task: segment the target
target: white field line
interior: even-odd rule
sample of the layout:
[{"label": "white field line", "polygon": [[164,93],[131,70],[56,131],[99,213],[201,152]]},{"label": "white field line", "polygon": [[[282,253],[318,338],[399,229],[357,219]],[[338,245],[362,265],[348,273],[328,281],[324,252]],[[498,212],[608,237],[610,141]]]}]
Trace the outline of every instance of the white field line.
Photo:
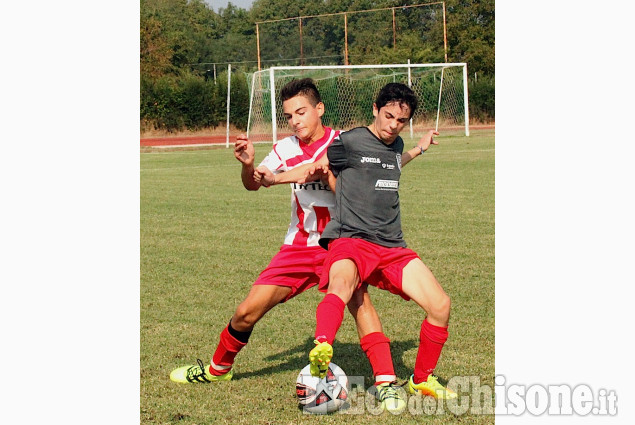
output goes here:
[{"label": "white field line", "polygon": [[494,149],[476,149],[474,150],[466,150],[447,152],[430,152],[426,151],[424,155],[443,155],[459,153],[463,153],[482,152],[492,152],[496,150]]},{"label": "white field line", "polygon": [[[174,148],[186,148],[191,147],[195,148],[197,147],[220,146],[225,146],[227,142],[217,142],[219,143],[214,143],[192,144],[181,144],[169,145],[147,146],[143,146],[143,148],[161,149]],[[273,143],[270,141],[256,141],[251,144],[267,144],[271,145]],[[228,149],[232,147],[233,145],[231,142]]]},{"label": "white field line", "polygon": [[[223,164],[221,165],[195,166],[172,167],[144,169],[140,169],[140,171],[161,171],[168,170],[191,169],[201,168],[228,167],[234,167],[240,164]],[[494,152],[496,149],[480,149],[476,150],[467,150],[448,152],[426,152],[425,155],[440,155],[445,156],[451,154],[463,153],[484,152]],[[159,153],[163,155],[170,154],[200,154],[200,152],[193,151],[191,152],[165,152]],[[154,151],[149,153],[142,153],[142,155],[151,154],[156,154]]]},{"label": "white field line", "polygon": [[221,164],[223,165],[219,165],[197,166],[190,166],[176,167],[156,168],[144,169],[140,169],[140,171],[155,171],[174,170],[189,169],[208,168],[231,167],[236,167],[240,164]]}]

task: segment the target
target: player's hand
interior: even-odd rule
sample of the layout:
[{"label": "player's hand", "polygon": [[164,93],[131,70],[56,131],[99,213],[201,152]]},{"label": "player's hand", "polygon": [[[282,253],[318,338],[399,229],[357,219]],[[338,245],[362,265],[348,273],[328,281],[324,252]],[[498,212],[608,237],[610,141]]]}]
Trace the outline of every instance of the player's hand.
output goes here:
[{"label": "player's hand", "polygon": [[237,138],[234,148],[234,154],[237,160],[238,160],[243,164],[249,166],[253,165],[255,156],[255,151],[253,145],[247,138],[246,134],[240,134]]},{"label": "player's hand", "polygon": [[258,166],[254,171],[254,181],[255,181],[265,187],[269,187],[275,183],[275,176],[267,167],[263,166]]},{"label": "player's hand", "polygon": [[301,184],[308,182],[316,181],[321,180],[324,178],[328,178],[329,169],[328,165],[312,164],[305,172],[304,178],[297,182]]},{"label": "player's hand", "polygon": [[417,145],[418,146],[425,151],[429,148],[430,145],[438,145],[438,142],[432,137],[439,135],[439,132],[434,130],[430,130],[420,139]]},{"label": "player's hand", "polygon": [[322,175],[321,180],[322,184],[325,186],[329,186],[329,181],[332,177],[333,180],[335,180],[335,178],[331,170],[327,168],[327,169],[326,173]]}]

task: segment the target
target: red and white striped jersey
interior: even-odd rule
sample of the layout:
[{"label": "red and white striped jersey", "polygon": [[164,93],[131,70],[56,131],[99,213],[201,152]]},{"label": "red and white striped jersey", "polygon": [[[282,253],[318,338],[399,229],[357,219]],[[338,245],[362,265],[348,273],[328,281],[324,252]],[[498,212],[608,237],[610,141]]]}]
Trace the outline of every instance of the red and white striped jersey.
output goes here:
[{"label": "red and white striped jersey", "polygon": [[[328,186],[318,181],[300,185],[295,183],[290,184],[291,188],[291,221],[284,241],[284,245],[313,246],[319,246],[318,241],[324,228],[331,218],[331,214],[335,213],[335,196]],[[314,162],[326,153],[327,148],[340,133],[325,126],[325,134],[321,139],[309,145],[304,144],[295,135],[283,139],[274,144],[273,149],[261,163],[268,168],[275,174],[287,171],[301,165]]]}]

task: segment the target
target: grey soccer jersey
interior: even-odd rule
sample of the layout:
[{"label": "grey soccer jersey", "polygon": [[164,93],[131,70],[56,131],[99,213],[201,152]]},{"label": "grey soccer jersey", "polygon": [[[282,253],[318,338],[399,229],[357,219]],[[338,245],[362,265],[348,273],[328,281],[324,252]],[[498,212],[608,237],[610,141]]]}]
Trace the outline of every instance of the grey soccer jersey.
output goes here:
[{"label": "grey soccer jersey", "polygon": [[341,134],[329,147],[327,153],[330,166],[337,178],[336,189],[336,205],[335,214],[327,225],[319,242],[322,247],[326,248],[329,240],[342,237],[363,239],[387,247],[405,247],[401,225],[398,189],[401,171],[401,156],[404,144],[400,136],[390,145],[386,145],[366,127],[359,127]]}]

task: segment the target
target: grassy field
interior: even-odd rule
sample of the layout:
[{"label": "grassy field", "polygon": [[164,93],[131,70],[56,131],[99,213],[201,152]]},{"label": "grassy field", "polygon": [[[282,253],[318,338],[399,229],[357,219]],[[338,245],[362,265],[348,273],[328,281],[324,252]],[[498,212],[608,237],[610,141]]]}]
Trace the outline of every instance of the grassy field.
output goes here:
[{"label": "grassy field", "polygon": [[[198,358],[209,363],[221,332],[257,276],[280,247],[289,221],[290,197],[288,187],[279,186],[256,192],[245,191],[240,181],[240,167],[229,148],[176,151],[146,151],[141,154],[141,328],[140,421],[147,424],[210,424],[383,423],[494,423],[493,415],[457,414],[428,414],[430,410],[406,412],[398,416],[373,414],[372,409],[356,408],[354,414],[337,414],[324,417],[305,415],[297,408],[294,385],[298,372],[307,364],[315,323],[315,309],[322,296],[315,288],[274,309],[258,323],[247,346],[236,358],[234,381],[207,385],[179,385],[168,380],[171,369],[194,362]],[[494,130],[482,130],[469,136],[444,136],[421,158],[417,158],[404,169],[400,186],[403,229],[409,247],[417,251],[452,298],[450,335],[436,370],[442,381],[458,376],[478,377],[481,385],[494,386]],[[412,373],[423,312],[413,303],[371,287],[370,293],[391,343],[397,376],[403,381]],[[351,376],[363,376],[368,387],[373,373],[359,345],[353,319],[347,312],[334,347],[334,361]],[[256,161],[260,161],[270,148],[257,144]]]}]

